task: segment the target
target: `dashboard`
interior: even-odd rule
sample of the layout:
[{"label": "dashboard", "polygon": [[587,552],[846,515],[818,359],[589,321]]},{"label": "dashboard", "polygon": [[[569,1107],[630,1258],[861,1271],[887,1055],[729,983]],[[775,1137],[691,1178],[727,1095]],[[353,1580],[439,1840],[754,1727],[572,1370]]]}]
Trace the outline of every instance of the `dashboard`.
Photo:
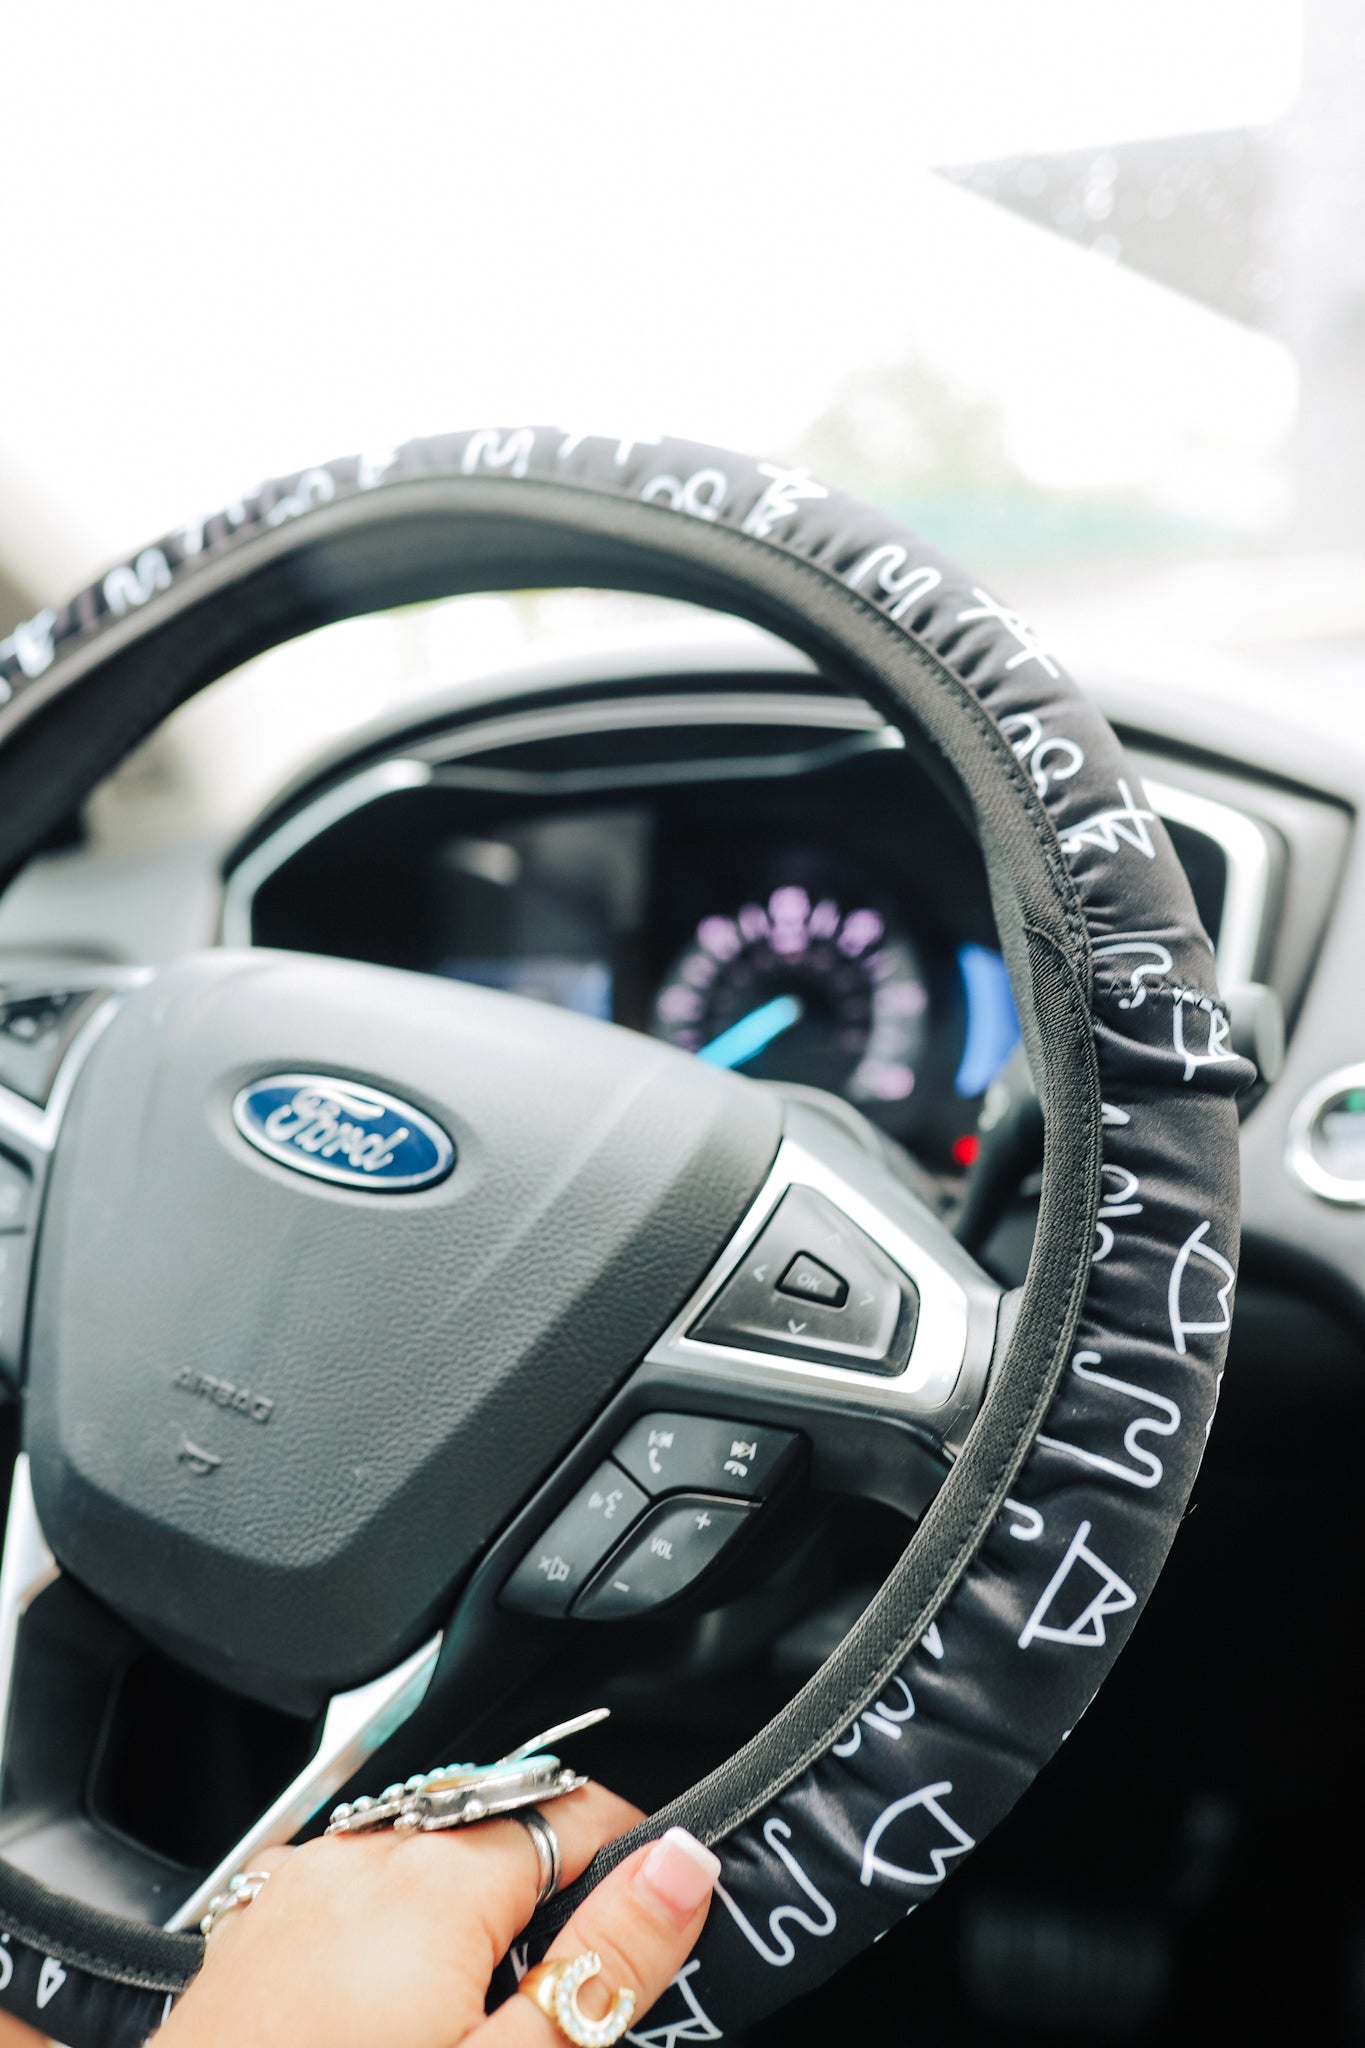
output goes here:
[{"label": "dashboard", "polygon": [[260,944],[337,954],[479,982],[649,1032],[702,1059],[758,1078],[830,1089],[935,1164],[969,1149],[979,1098],[1019,1033],[980,863],[963,819],[894,733],[859,704],[754,692],[601,701],[592,720],[578,710],[529,716],[515,737],[473,726],[445,744],[420,742],[305,804],[241,862],[229,881],[226,933]]},{"label": "dashboard", "polygon": [[[651,1033],[702,1059],[761,1079],[834,1092],[935,1171],[951,1177],[974,1163],[983,1098],[1020,1038],[986,878],[960,795],[941,764],[914,751],[862,701],[816,691],[804,676],[716,677],[710,690],[667,676],[597,688],[570,704],[511,707],[499,716],[391,732],[286,797],[229,860],[223,919],[225,940],[349,957],[477,982]],[[1233,979],[1251,980],[1276,856],[1272,840],[1226,806],[1160,784],[1153,801],[1165,811]]]},{"label": "dashboard", "polygon": [[[15,984],[54,959],[154,967],[200,945],[279,946],[461,977],[604,1017],[761,1080],[833,1092],[921,1163],[949,1210],[970,1178],[1018,1032],[989,892],[963,794],[926,745],[910,746],[864,701],[781,643],[737,632],[735,637],[604,643],[448,690],[354,732],[275,793],[235,840],[188,827],[116,853],[80,818],[0,898],[0,971]],[[1184,671],[1132,678],[1091,667],[1088,685],[1118,730],[1188,873],[1236,1018],[1246,992],[1269,991],[1286,1021],[1284,1073],[1243,1102],[1244,1260],[1317,1291],[1320,1279],[1365,1322],[1362,1170],[1365,864],[1354,822],[1365,797],[1365,758],[1329,694],[1288,697],[1271,676],[1232,705]],[[1026,1212],[1014,1251],[996,1270],[1019,1273],[1030,1241]]]},{"label": "dashboard", "polygon": [[[235,842],[182,837],[113,858],[83,819],[18,877],[0,901],[0,982],[50,985],[53,956],[134,970],[213,943],[300,949],[473,981],[658,1035],[685,1053],[782,1086],[831,1092],[920,1163],[919,1189],[963,1238],[1019,1034],[986,877],[961,791],[935,758],[802,659],[711,648],[586,655],[439,697],[357,733],[276,794]],[[1178,1561],[1153,1598],[1139,1641],[1048,1772],[1049,1827],[995,1836],[939,1910],[974,1982],[995,1983],[996,1927],[1022,1949],[1044,1890],[1079,1944],[1092,1937],[1096,1907],[1201,1933],[1208,1901],[1225,1901],[1237,1944],[1245,1941],[1244,1871],[1267,1867],[1286,1839],[1306,1841],[1305,1862],[1330,1873],[1339,1825],[1352,1845],[1365,1818],[1357,1793],[1310,1813],[1295,1773],[1265,1774],[1264,1755],[1291,1734],[1314,1753],[1349,1754],[1354,1737],[1354,1636],[1339,1623],[1360,1601],[1357,1450],[1365,1424],[1365,863],[1355,822],[1365,798],[1365,751],[1329,704],[1303,700],[1299,727],[1268,703],[1221,703],[1103,676],[1095,688],[1188,872],[1234,1018],[1269,994],[1287,1025],[1284,1068],[1242,1101],[1243,1247],[1228,1375]],[[905,1540],[899,1514],[833,1497],[789,1530],[804,1575],[787,1586],[774,1647],[756,1664],[758,1580],[676,1669],[665,1742],[616,1743],[615,1763],[644,1788],[665,1752],[698,1774],[793,1694],[862,1610]],[[1019,1156],[1011,1195],[974,1251],[1005,1285],[1023,1278],[1037,1214],[1037,1162]],[[0,1006],[0,1070],[20,1077],[62,1020],[16,998]],[[1292,1658],[1264,1658],[1266,1611],[1295,1615]],[[1315,1940],[1340,1903],[1308,1893],[1302,1941]],[[1115,1803],[1115,1755],[1131,1791]]]}]

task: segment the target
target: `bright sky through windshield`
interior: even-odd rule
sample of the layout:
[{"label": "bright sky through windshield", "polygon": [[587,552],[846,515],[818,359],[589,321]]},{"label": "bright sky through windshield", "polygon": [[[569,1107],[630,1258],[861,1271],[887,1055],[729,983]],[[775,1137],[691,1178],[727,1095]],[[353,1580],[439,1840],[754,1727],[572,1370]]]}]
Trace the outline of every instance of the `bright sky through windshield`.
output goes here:
[{"label": "bright sky through windshield", "polygon": [[1274,122],[1298,90],[1300,11],[1294,0],[957,0],[955,5],[716,0],[428,5],[87,5],[55,0],[8,10],[0,30],[5,119],[0,228],[9,289],[0,345],[0,567],[35,597],[58,596],[131,546],[267,474],[402,435],[487,419],[660,427],[742,446],[788,450],[861,366],[915,358],[999,406],[1019,469],[1049,487],[1149,488],[1199,515],[1245,517],[1267,486],[1257,457],[1287,432],[1296,403],[1293,361],[1282,345],[929,175],[931,165]]}]

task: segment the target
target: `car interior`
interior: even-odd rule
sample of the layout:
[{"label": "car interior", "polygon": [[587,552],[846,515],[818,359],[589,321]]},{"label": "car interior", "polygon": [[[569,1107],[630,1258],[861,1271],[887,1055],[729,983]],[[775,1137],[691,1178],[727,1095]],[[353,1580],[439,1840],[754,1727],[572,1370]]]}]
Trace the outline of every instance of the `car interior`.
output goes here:
[{"label": "car interior", "polygon": [[[7,1100],[36,1098],[92,996],[193,946],[285,949],[476,983],[622,1025],[862,1120],[1002,1287],[1023,1282],[1036,1223],[1043,1129],[1017,1061],[1018,1028],[979,852],[959,815],[895,728],[788,647],[731,626],[727,645],[678,614],[676,646],[621,647],[511,670],[369,725],[295,773],[228,842],[163,841],[110,862],[79,817],[13,881],[0,912],[9,993],[0,1050]],[[1303,1942],[1349,2000],[1361,1923],[1347,1870],[1357,1812],[1351,1777],[1306,1811],[1302,1782],[1272,1763],[1311,1735],[1315,1754],[1351,1755],[1353,1720],[1351,1470],[1361,1413],[1358,1228],[1365,1094],[1352,1070],[1354,822],[1365,766],[1255,711],[1215,749],[1208,710],[1119,676],[1090,686],[1115,719],[1190,878],[1240,1036],[1267,1061],[1266,1009],[1284,1013],[1283,1061],[1243,1100],[1244,1249],[1227,1384],[1194,1501],[1136,1647],[1017,1816],[949,1886],[913,1968],[927,2027],[1049,2039],[1164,2040],[1175,2011],[1206,2027],[1234,2021],[1230,1960],[1258,1935],[1268,1957],[1244,2024],[1300,2009]],[[757,1542],[656,1619],[620,1594],[619,1627],[592,1648],[594,1699],[610,1706],[613,1780],[648,1808],[737,1749],[820,1666],[902,1549],[932,1479],[900,1476],[875,1499],[797,1486]],[[59,1633],[88,1629],[90,1759],[78,1824],[89,1845],[117,1842],[160,1898],[212,1867],[306,1762],[317,1730],[190,1673],[94,1611],[52,1615]],[[540,1618],[568,1605],[535,1571],[504,1603],[499,1731],[549,1720]],[[888,2001],[913,1924],[856,1965],[859,2002]],[[187,1770],[207,1724],[222,1768],[171,1807],[152,1796],[168,1769]],[[1315,1455],[1300,1460],[1283,1431],[1284,1372],[1314,1425]],[[616,1462],[648,1488],[663,1452],[639,1428]],[[1120,1755],[1124,1794],[1100,1842],[1089,1822]],[[1292,1905],[1265,1876],[1290,1854],[1303,1878]],[[1266,1604],[1290,1632],[1292,1657],[1267,1656]],[[844,1976],[809,2002],[821,2026],[850,1992]],[[1313,1571],[1286,1532],[1312,1527]],[[9,1820],[5,1853],[23,1854],[23,1821]]]},{"label": "car interior", "polygon": [[[170,2006],[181,1939],[259,1847],[357,1825],[446,1754],[500,1765],[593,1708],[611,1717],[540,1745],[655,1814],[730,1784],[721,1852],[747,1827],[714,1951],[625,2037],[648,2048],[714,2040],[1130,2044],[1365,2040],[1365,1798],[1354,1622],[1365,1595],[1355,1464],[1365,1428],[1365,730],[1358,575],[1365,508],[1298,523],[1136,483],[1069,485],[1061,453],[1013,497],[962,387],[907,349],[756,466],[656,436],[502,425],[293,470],[143,548],[125,533],[81,598],[49,610],[0,529],[0,1013],[0,2000],[29,1947],[37,2025],[58,2028],[83,1926],[137,1930],[121,1990]],[[1256,249],[1275,166],[1328,174],[1302,128],[1170,117],[1170,133],[971,150],[931,168],[952,199],[1101,268],[1139,271],[1302,359],[1298,486],[1337,480],[1364,384],[1326,350],[1322,248],[1318,323],[1275,330]],[[1175,1504],[1160,1487],[1202,1406],[1157,1373],[1117,1456],[1058,1441],[1059,1379],[1043,1384],[1010,1473],[1037,1450],[1172,1522],[1147,1563],[1108,1558],[1090,1495],[997,1489],[970,1560],[1024,1573],[1034,1538],[1075,1528],[1006,1628],[1019,1653],[1134,1640],[1035,1735],[1000,1659],[966,1660],[951,1606],[928,1608],[800,1749],[791,1716],[826,1693],[921,1554],[947,1601],[970,1576],[937,1550],[1046,1285],[1075,1297],[1055,1372],[1125,1397],[1143,1393],[1095,1329],[1154,1240],[1165,1261],[1133,1343],[1212,1376]],[[991,775],[1077,890],[1102,996],[1089,1166],[1057,1110],[1074,1015],[1040,997],[1035,899],[961,743],[897,700],[867,631],[895,633],[964,723],[981,712]],[[874,1853],[892,1807],[840,1812],[816,1766],[930,1742],[941,1674],[1009,1785],[968,1834],[946,1763],[923,1767],[933,1877]],[[1358,219],[1365,163],[1344,83],[1365,58],[1346,0],[1309,0],[1300,107],[1320,116]],[[1122,1033],[1147,1057],[1160,1005],[1171,1139],[1138,1174],[1115,1126],[1160,1094],[1155,1065],[1121,1098]],[[1067,712],[1066,671],[1121,751],[1114,809],[1079,802],[1101,750]],[[1125,915],[1154,875],[1168,842],[1195,916]],[[707,1988],[752,1950],[768,1970],[729,2016]],[[1230,1167],[1179,1083],[1224,1088]],[[1047,1617],[1077,1555],[1102,1584],[1088,1608]],[[1157,1164],[1209,1218],[1171,1237]],[[929,459],[885,453],[919,411],[943,429]],[[820,1853],[804,1851],[789,1795],[824,1813]],[[1215,1225],[1240,1167],[1240,1258]],[[9,1879],[61,1904],[32,1931]],[[1089,1250],[1062,1259],[1066,1184]],[[1251,436],[1222,482],[1253,500]],[[656,523],[670,573],[631,566]],[[449,488],[449,531],[406,509]],[[895,1899],[842,1948],[854,1903]],[[1249,406],[1280,371],[1247,353]],[[116,2040],[88,2016],[54,2041]],[[1017,566],[1030,613],[995,599]],[[828,1879],[842,1842],[850,1907]]]}]

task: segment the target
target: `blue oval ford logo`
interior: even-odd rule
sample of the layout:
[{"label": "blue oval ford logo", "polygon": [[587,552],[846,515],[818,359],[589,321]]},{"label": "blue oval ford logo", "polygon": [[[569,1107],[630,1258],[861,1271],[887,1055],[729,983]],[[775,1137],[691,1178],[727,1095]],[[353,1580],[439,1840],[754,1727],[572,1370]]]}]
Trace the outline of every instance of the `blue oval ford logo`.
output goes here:
[{"label": "blue oval ford logo", "polygon": [[435,1183],[449,1173],[456,1157],[452,1141],[440,1126],[409,1104],[362,1084],[317,1074],[284,1074],[268,1076],[240,1090],[231,1108],[238,1131],[259,1151],[291,1168],[326,1181],[381,1192],[408,1191]]}]

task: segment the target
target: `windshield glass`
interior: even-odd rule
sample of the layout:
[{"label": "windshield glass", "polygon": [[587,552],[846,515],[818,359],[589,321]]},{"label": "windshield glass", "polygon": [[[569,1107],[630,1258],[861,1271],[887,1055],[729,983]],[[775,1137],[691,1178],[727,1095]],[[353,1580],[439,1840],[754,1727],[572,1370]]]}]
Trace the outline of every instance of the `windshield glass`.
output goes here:
[{"label": "windshield glass", "polygon": [[[919,527],[1039,618],[1079,672],[1099,636],[1140,674],[1147,645],[1201,650],[1205,683],[1246,657],[1331,691],[1351,689],[1362,614],[1365,225],[1365,34],[1356,0],[1149,0],[1141,9],[1096,8],[1091,0],[963,0],[947,11],[873,0],[837,16],[807,0],[564,9],[551,0],[487,9],[272,8],[250,0],[230,11],[96,9],[72,38],[61,9],[11,9],[0,36],[8,92],[0,221],[12,290],[0,337],[0,632],[160,531],[266,475],[447,426],[532,418],[617,431],[674,431],[803,463]],[[543,642],[568,612],[501,600],[466,604],[456,625],[377,619],[334,631],[326,655],[294,655],[302,680],[262,776],[385,704]],[[230,771],[233,727],[200,710],[219,736],[219,780]]]}]

